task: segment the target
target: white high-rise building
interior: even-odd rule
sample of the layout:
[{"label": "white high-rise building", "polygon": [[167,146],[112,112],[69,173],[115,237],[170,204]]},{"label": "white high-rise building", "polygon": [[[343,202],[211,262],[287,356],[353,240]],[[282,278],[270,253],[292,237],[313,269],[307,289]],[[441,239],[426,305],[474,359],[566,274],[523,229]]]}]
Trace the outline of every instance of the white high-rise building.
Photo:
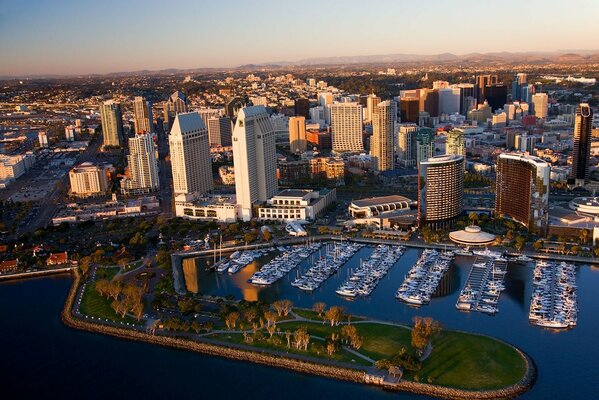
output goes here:
[{"label": "white high-rise building", "polygon": [[364,150],[362,136],[362,106],[357,103],[334,103],[331,107],[331,122],[332,144],[332,149],[337,152],[361,152]]},{"label": "white high-rise building", "polygon": [[108,170],[112,167],[104,164],[96,165],[89,162],[85,162],[71,169],[69,174],[71,189],[71,195],[80,197],[97,196],[106,194],[109,188]]},{"label": "white high-rise building", "polygon": [[154,131],[153,127],[152,106],[150,102],[145,100],[143,97],[137,96],[134,100],[134,123],[135,133],[153,133]]},{"label": "white high-rise building", "polygon": [[45,148],[46,148],[49,146],[47,133],[45,131],[41,131],[39,132],[38,133],[38,138],[40,147]]},{"label": "white high-rise building", "polygon": [[248,222],[252,217],[252,205],[259,201],[266,201],[277,193],[278,189],[276,172],[277,166],[275,135],[270,119],[266,110],[263,106],[243,107],[239,112],[233,132],[233,152],[235,175],[236,196],[238,207],[239,218]]},{"label": "white high-rise building", "polygon": [[140,133],[128,139],[129,148],[128,163],[128,169],[129,173],[127,178],[123,179],[121,186],[122,192],[126,194],[148,193],[159,189],[158,163],[154,149],[153,135],[148,133]]},{"label": "white high-rise building", "polygon": [[182,194],[203,194],[213,190],[213,181],[208,132],[198,112],[176,114],[169,136],[170,155],[172,167],[173,189],[175,196]]},{"label": "white high-rise building", "polygon": [[532,102],[534,105],[534,112],[536,117],[544,119],[548,116],[548,97],[547,93],[537,93],[532,96]]},{"label": "white high-rise building", "polygon": [[199,114],[206,127],[208,126],[208,121],[210,118],[219,117],[224,114],[224,109],[204,108],[197,110]]},{"label": "white high-rise building", "polygon": [[395,117],[397,113],[397,106],[395,102],[387,100],[377,105],[373,108],[372,116],[373,134],[371,140],[370,152],[373,169],[380,172],[394,169],[394,151],[393,134],[395,126]]},{"label": "white high-rise building", "polygon": [[460,104],[461,92],[460,88],[456,87],[457,88],[440,88],[438,93],[439,97],[439,115],[443,114],[450,115],[460,112]]}]

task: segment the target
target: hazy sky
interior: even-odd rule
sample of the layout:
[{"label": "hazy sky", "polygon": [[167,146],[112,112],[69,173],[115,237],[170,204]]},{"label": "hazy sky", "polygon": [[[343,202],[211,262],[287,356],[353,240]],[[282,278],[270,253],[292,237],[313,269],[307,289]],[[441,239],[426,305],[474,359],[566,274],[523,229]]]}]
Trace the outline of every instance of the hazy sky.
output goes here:
[{"label": "hazy sky", "polygon": [[277,0],[119,0],[0,0],[0,75],[100,73],[146,69],[220,67],[275,61],[295,61],[303,58],[401,53],[432,54],[446,52],[461,54],[473,52],[585,49],[599,48],[599,0],[436,0]]}]

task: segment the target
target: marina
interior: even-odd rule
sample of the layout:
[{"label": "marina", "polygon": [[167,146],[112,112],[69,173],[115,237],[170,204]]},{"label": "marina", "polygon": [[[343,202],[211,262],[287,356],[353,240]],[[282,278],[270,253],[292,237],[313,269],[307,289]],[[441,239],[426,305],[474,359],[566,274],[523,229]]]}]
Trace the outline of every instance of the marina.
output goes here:
[{"label": "marina", "polygon": [[282,253],[266,264],[261,267],[261,269],[253,274],[248,281],[249,282],[255,285],[271,285],[286,275],[312,254],[320,249],[322,245],[321,243],[312,243],[305,246],[300,245],[284,247],[278,249]]},{"label": "marina", "polygon": [[477,255],[470,272],[465,286],[458,298],[456,305],[457,309],[463,311],[477,311],[492,315],[496,314],[499,310],[498,305],[500,294],[505,289],[504,278],[507,271],[507,260],[498,253],[487,251],[475,252]]},{"label": "marina", "polygon": [[432,249],[426,249],[415,264],[409,271],[402,284],[396,292],[396,298],[411,305],[418,305],[428,304],[439,283],[449,268],[454,257],[454,252],[442,252]]},{"label": "marina", "polygon": [[320,287],[327,279],[338,271],[340,267],[344,265],[354,254],[365,245],[353,242],[343,242],[339,243],[335,242],[325,244],[325,254],[320,257],[316,262],[312,262],[310,268],[306,271],[304,275],[300,276],[293,281],[291,285],[305,291],[311,292]]},{"label": "marina", "polygon": [[257,249],[253,250],[247,250],[240,252],[236,252],[230,255],[229,260],[221,261],[216,267],[216,271],[222,273],[227,272],[230,274],[234,274],[251,263],[255,260],[267,254],[267,253],[273,249]]},{"label": "marina", "polygon": [[560,263],[548,261],[538,261],[535,267],[533,284],[534,286],[530,304],[529,319],[533,324],[543,327],[562,329],[576,326],[578,313],[576,277],[574,265],[563,262]]},{"label": "marina", "polygon": [[405,248],[401,246],[381,245],[377,246],[367,261],[363,262],[360,259],[360,265],[350,275],[346,281],[337,288],[336,293],[345,297],[368,296],[377,286],[379,282],[390,270],[404,253]]}]

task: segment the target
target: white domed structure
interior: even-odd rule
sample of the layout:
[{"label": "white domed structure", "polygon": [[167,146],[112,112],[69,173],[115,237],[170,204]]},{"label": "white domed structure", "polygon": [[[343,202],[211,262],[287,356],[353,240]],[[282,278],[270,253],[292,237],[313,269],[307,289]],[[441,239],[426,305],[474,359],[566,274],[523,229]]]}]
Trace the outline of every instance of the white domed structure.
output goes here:
[{"label": "white domed structure", "polygon": [[462,230],[451,232],[448,237],[454,242],[461,245],[468,246],[488,246],[495,240],[496,236],[490,233],[482,231],[480,227],[475,225],[471,225]]}]

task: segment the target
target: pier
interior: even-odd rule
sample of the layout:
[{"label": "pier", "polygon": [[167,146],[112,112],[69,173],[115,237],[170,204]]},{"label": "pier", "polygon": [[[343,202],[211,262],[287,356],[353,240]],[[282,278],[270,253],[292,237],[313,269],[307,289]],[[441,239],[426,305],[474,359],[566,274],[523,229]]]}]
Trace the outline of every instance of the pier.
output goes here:
[{"label": "pier", "polygon": [[460,295],[456,304],[456,309],[464,311],[478,311],[493,315],[498,312],[498,303],[501,291],[505,290],[504,283],[504,279],[507,269],[507,260],[502,257],[493,256],[477,255],[468,277],[466,284]]}]

